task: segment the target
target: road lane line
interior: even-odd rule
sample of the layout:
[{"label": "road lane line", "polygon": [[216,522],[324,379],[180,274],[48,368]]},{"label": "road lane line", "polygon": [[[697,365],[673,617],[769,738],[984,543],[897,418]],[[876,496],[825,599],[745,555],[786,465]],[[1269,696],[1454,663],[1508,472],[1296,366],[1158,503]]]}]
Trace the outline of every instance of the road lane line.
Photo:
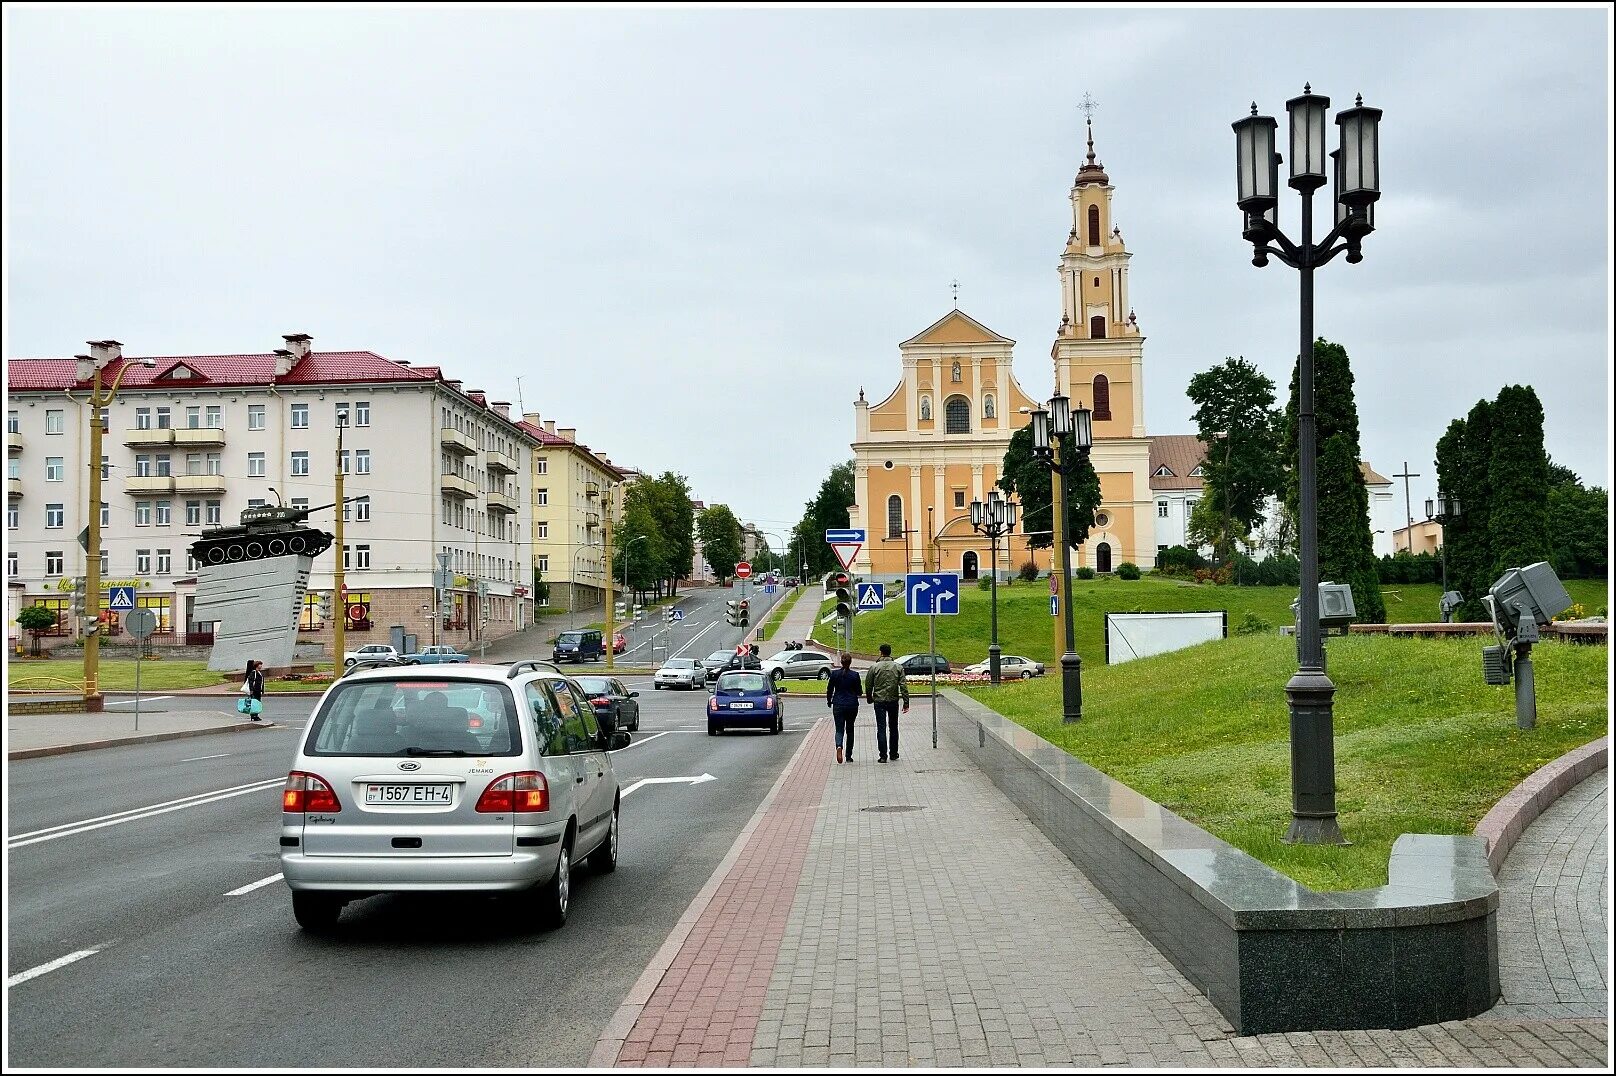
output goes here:
[{"label": "road lane line", "polygon": [[68,836],[76,835],[128,822],[145,819],[180,810],[266,790],[283,784],[286,778],[275,778],[263,782],[186,799],[111,815],[24,834],[8,839],[7,848],[11,850]]},{"label": "road lane line", "polygon": [[637,734],[628,746],[611,753],[616,755],[668,734],[674,730],[667,730],[648,734],[642,736]]},{"label": "road lane line", "polygon": [[226,893],[225,896],[230,897],[244,895],[260,888],[271,884],[282,879],[284,874],[278,873],[268,877]]},{"label": "road lane line", "polygon": [[716,621],[692,636],[681,649],[669,656],[669,658],[682,656],[687,651],[699,640],[708,633],[718,627],[718,623]]},{"label": "road lane line", "polygon": [[625,798],[643,786],[657,784],[684,784],[695,785],[715,781],[715,777],[708,772],[701,775],[692,777],[659,777],[645,778],[635,782],[621,792],[621,798]]},{"label": "road lane line", "polygon": [[58,830],[68,829],[94,822],[142,813],[157,808],[213,796],[223,792],[259,787],[275,779],[264,779],[247,784],[206,791],[155,804],[125,810],[91,818],[52,826],[11,836],[8,841],[23,839],[48,833]]},{"label": "road lane line", "polygon": [[[139,699],[143,703],[166,700],[174,698],[176,696],[143,696]],[[132,698],[124,700],[114,700],[106,702],[105,705],[132,705],[136,700]]]},{"label": "road lane line", "polygon": [[99,947],[74,952],[44,964],[9,977],[6,984],[8,989],[61,968],[95,954],[100,951]]},{"label": "road lane line", "polygon": [[219,758],[222,757],[230,757],[231,753],[216,754],[203,756],[197,756],[181,759],[181,762],[195,761]]}]

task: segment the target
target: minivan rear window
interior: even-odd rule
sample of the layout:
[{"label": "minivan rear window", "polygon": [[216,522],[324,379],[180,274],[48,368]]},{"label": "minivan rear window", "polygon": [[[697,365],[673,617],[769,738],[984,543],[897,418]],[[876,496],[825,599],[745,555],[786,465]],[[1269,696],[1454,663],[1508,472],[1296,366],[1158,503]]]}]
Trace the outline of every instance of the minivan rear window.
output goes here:
[{"label": "minivan rear window", "polygon": [[480,681],[375,680],[337,685],[313,719],[305,753],[316,756],[417,757],[514,756],[522,751],[521,729],[512,695],[504,685]]}]

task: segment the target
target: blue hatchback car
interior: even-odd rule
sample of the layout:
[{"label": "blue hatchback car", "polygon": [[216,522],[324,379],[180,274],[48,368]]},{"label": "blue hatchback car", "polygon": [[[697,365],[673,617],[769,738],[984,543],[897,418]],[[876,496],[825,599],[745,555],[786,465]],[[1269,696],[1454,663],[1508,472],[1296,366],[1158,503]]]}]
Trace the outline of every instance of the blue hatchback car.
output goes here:
[{"label": "blue hatchback car", "polygon": [[770,678],[760,671],[738,670],[724,672],[718,677],[707,707],[708,734],[712,736],[729,727],[762,727],[775,735],[783,731],[783,696],[777,693]]}]

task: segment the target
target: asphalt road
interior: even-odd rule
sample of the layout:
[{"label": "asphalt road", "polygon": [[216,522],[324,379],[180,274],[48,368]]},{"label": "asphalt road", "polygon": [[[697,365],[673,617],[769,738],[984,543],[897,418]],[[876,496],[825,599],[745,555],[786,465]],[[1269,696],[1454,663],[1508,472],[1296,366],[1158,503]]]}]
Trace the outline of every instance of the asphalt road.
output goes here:
[{"label": "asphalt road", "polygon": [[822,707],[791,699],[783,736],[738,731],[715,739],[705,735],[705,692],[656,692],[641,678],[630,683],[641,692],[641,733],[612,759],[623,789],[644,777],[714,777],[710,782],[642,785],[623,800],[620,870],[606,877],[577,872],[571,918],[559,932],[535,928],[522,898],[375,897],[347,906],[337,935],[323,940],[298,931],[277,869],[278,797],[296,738],[316,699],[280,699],[274,707],[285,728],[247,737],[205,737],[10,763],[8,1061],[16,1066],[578,1066],[585,1063],[604,1025],[761,801]]},{"label": "asphalt road", "polygon": [[[738,580],[730,588],[714,587],[695,588],[683,593],[677,605],[685,613],[682,621],[670,626],[660,619],[661,608],[647,610],[646,619],[632,626],[626,634],[627,651],[618,659],[630,664],[657,665],[670,656],[700,658],[720,650],[732,650],[766,620],[776,603],[791,592],[784,586],[776,586],[773,594],[765,594],[761,585],[751,581],[744,591]],[[726,602],[744,597],[749,601],[750,624],[745,628],[730,626],[725,622]],[[772,653],[767,644],[763,644],[765,657]]]}]

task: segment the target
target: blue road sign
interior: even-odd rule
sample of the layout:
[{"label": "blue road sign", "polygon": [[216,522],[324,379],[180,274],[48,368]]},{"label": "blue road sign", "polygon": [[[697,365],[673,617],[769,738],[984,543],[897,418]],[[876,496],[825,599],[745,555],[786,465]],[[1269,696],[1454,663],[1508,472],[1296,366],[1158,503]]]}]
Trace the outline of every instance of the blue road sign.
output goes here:
[{"label": "blue road sign", "polygon": [[865,529],[827,529],[825,533],[825,539],[827,543],[832,545],[843,544],[863,544],[867,541]]},{"label": "blue road sign", "polygon": [[678,608],[672,609],[672,617],[673,621],[678,622],[683,620],[685,615],[683,610]]},{"label": "blue road sign", "polygon": [[1059,598],[1058,594],[1050,594],[1050,615],[1055,616],[1059,615]]},{"label": "blue road sign", "polygon": [[135,592],[135,586],[112,586],[110,590],[108,609],[114,611],[129,611],[136,609]]},{"label": "blue road sign", "polygon": [[857,590],[857,609],[862,610],[880,610],[884,605],[884,584],[876,583],[859,583],[855,586]]},{"label": "blue road sign", "polygon": [[906,575],[906,612],[912,615],[957,615],[959,611],[958,601],[960,589],[958,575],[950,573],[942,574],[921,573]]},{"label": "blue road sign", "polygon": [[775,591],[775,584],[765,584],[763,588],[765,594],[773,594]]}]

